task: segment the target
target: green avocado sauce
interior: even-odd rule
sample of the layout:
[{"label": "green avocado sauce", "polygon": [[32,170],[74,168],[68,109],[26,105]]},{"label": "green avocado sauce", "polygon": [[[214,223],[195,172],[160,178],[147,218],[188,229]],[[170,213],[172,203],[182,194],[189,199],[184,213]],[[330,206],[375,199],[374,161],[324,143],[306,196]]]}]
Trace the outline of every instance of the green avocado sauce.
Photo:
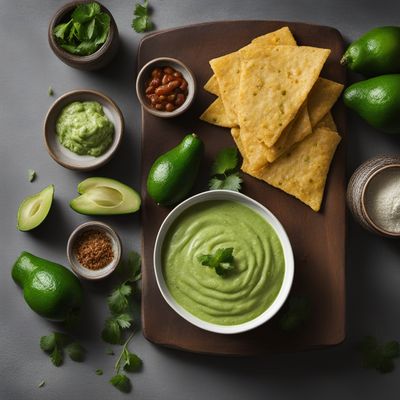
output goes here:
[{"label": "green avocado sauce", "polygon": [[100,156],[105,153],[112,143],[114,134],[114,125],[107,117],[104,112],[102,105],[94,101],[89,101],[85,102],[74,102],[64,107],[59,116],[56,123],[56,132],[61,144],[71,151],[79,155],[88,155],[96,157]]},{"label": "green avocado sauce", "polygon": [[[221,325],[235,325],[247,322],[262,314],[274,301],[278,295],[282,285],[285,271],[285,263],[282,246],[276,232],[259,214],[248,207],[237,202],[222,201],[211,201],[191,207],[182,213],[172,225],[168,231],[162,250],[163,275],[169,290],[175,301],[192,314],[205,321]],[[197,259],[199,255],[215,253],[216,249],[233,247],[235,269],[222,278],[213,269],[201,265]]]}]

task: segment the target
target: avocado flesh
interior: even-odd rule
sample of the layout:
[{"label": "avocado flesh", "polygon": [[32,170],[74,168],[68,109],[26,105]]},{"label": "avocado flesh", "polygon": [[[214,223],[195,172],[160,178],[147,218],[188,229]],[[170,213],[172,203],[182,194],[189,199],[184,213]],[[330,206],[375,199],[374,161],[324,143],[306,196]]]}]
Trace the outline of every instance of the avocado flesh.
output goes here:
[{"label": "avocado flesh", "polygon": [[18,210],[17,219],[17,228],[21,231],[28,231],[33,229],[40,225],[44,220],[48,214],[51,207],[54,195],[54,185],[49,185],[40,192],[31,196],[26,197],[22,202]]},{"label": "avocado flesh", "polygon": [[79,213],[87,215],[111,215],[126,214],[135,212],[140,208],[141,200],[139,194],[134,190],[128,186],[116,180],[110,178],[92,177],[81,182],[78,186],[78,192],[80,195],[71,201],[70,205],[73,210]]}]

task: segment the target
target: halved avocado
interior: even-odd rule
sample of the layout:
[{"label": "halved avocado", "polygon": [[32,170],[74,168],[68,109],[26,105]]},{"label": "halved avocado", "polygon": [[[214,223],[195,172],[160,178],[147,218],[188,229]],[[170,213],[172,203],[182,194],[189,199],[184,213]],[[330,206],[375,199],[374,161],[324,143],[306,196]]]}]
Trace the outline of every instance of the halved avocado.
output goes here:
[{"label": "halved avocado", "polygon": [[27,231],[31,230],[35,228],[42,223],[48,214],[51,207],[54,196],[54,185],[49,185],[40,192],[31,196],[26,197],[22,202],[19,207],[17,215],[17,228],[21,231]]},{"label": "halved avocado", "polygon": [[79,183],[77,190],[80,195],[71,201],[70,205],[73,210],[79,213],[87,215],[111,215],[126,214],[135,212],[140,208],[141,200],[139,194],[134,190],[128,186],[114,179],[101,177],[91,177]]}]

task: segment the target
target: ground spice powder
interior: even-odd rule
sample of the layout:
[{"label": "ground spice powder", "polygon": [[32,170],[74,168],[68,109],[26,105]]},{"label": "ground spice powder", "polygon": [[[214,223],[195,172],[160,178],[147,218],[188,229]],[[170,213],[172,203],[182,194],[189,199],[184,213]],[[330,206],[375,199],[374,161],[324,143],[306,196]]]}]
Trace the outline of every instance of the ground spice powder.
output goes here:
[{"label": "ground spice powder", "polygon": [[80,264],[84,267],[93,270],[98,270],[108,265],[114,258],[114,254],[111,240],[105,232],[94,230],[89,230],[84,232],[78,237],[74,248],[76,257]]}]

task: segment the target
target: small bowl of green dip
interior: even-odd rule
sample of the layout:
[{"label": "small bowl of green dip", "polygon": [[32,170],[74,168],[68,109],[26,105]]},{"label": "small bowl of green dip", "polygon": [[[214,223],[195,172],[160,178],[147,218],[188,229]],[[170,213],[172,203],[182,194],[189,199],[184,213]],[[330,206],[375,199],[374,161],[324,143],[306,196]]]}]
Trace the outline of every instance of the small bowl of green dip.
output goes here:
[{"label": "small bowl of green dip", "polygon": [[270,320],[279,310],[285,302],[291,289],[294,273],[294,260],[290,241],[282,225],[270,211],[258,202],[240,193],[227,190],[212,190],[194,196],[183,202],[170,212],[161,226],[156,239],[153,257],[155,275],[160,292],[171,308],[190,323],[204,330],[224,334],[234,334],[251,330]]},{"label": "small bowl of green dip", "polygon": [[107,96],[97,91],[91,90],[76,90],[67,93],[58,98],[50,108],[45,119],[44,128],[45,145],[51,157],[58,163],[66,168],[84,171],[94,170],[107,163],[115,153],[121,141],[124,128],[124,119],[119,107]]}]

